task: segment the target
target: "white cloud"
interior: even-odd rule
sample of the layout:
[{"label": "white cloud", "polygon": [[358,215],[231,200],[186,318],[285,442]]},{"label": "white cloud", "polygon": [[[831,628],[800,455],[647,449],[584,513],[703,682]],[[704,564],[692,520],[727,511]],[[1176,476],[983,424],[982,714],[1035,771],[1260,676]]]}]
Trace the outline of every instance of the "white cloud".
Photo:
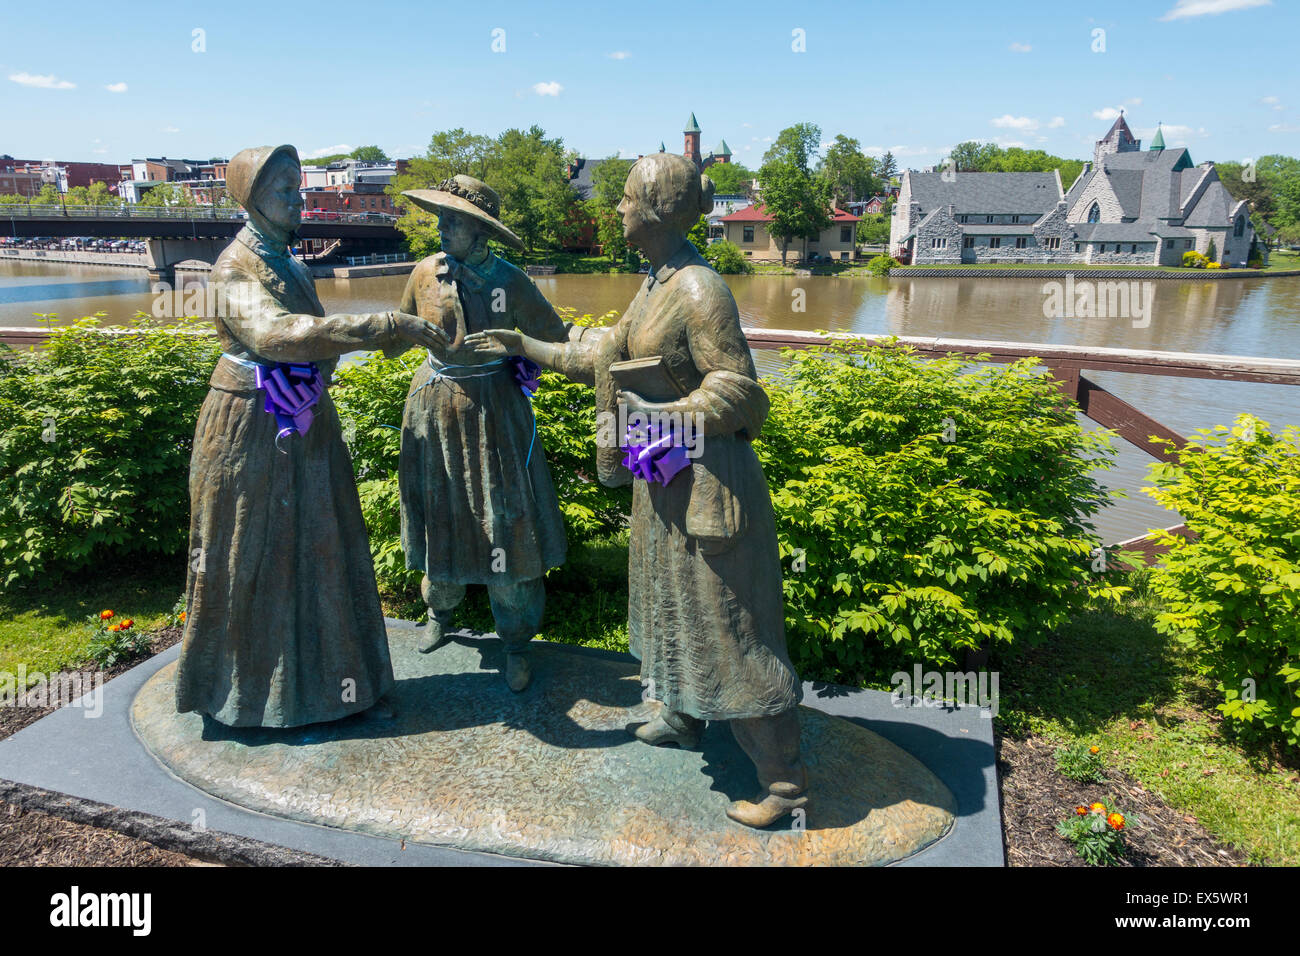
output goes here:
[{"label": "white cloud", "polygon": [[127,92],[128,87],[125,82],[119,82],[107,85],[104,88],[108,91],[114,93],[123,93]]},{"label": "white cloud", "polygon": [[1027,145],[1026,142],[1018,140],[1011,140],[995,137],[995,143],[1001,147],[1006,148],[1023,148]]},{"label": "white cloud", "polygon": [[337,144],[315,150],[307,154],[309,158],[317,158],[344,153],[350,153],[356,148],[348,144]]},{"label": "white cloud", "polygon": [[1291,125],[1286,123],[1281,123],[1277,124],[1273,124],[1268,127],[1269,131],[1274,132],[1293,133],[1300,132],[1300,126]]},{"label": "white cloud", "polygon": [[1121,112],[1119,108],[1113,107],[1105,107],[1095,111],[1091,114],[1096,119],[1104,121],[1112,121],[1120,116]]},{"label": "white cloud", "polygon": [[1266,96],[1261,99],[1261,102],[1267,104],[1276,104],[1280,102],[1278,97],[1273,95],[1269,95],[1271,96]]},{"label": "white cloud", "polygon": [[92,154],[105,154],[109,151],[105,148],[99,148],[92,149]]},{"label": "white cloud", "polygon": [[1216,15],[1228,12],[1262,6],[1271,5],[1272,0],[1176,0],[1175,6],[1165,13],[1160,19],[1164,21],[1208,15]]},{"label": "white cloud", "polygon": [[1028,44],[1024,44],[1017,42],[1010,43],[1009,49],[1014,52],[1021,53],[1027,53],[1032,50],[1032,46]]},{"label": "white cloud", "polygon": [[24,72],[8,75],[10,80],[21,85],[33,88],[64,90],[75,88],[76,84],[68,81],[60,80],[55,75],[34,75]]},{"label": "white cloud", "polygon": [[561,84],[554,81],[548,82],[538,82],[532,86],[533,92],[540,96],[548,96],[557,97],[563,89]]},{"label": "white cloud", "polygon": [[1037,130],[1040,125],[1039,120],[1028,117],[1015,117],[1009,114],[991,119],[990,122],[994,127],[1029,131]]},{"label": "white cloud", "polygon": [[626,51],[615,51],[605,55],[609,58],[616,60],[624,60],[630,58],[631,54]]},{"label": "white cloud", "polygon": [[1247,10],[1253,7],[1271,7],[1273,0],[1178,0],[1160,20],[1184,20],[1188,17],[1218,16],[1219,13],[1230,13],[1234,10]]},{"label": "white cloud", "polygon": [[1056,116],[1049,121],[1047,125],[1048,128],[1052,129],[1064,127],[1067,124],[1063,116]]},{"label": "white cloud", "polygon": [[173,134],[181,131],[180,129],[174,126],[169,125],[162,130],[165,133]]},{"label": "white cloud", "polygon": [[1126,105],[1137,106],[1141,106],[1143,101],[1141,97],[1133,97],[1126,100],[1125,103]]}]

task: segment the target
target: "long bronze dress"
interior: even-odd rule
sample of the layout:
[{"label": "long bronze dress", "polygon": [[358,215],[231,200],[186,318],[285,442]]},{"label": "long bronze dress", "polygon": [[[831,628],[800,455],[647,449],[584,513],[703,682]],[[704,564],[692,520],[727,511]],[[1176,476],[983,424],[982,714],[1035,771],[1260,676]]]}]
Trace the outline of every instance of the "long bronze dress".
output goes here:
[{"label": "long bronze dress", "polygon": [[[562,515],[529,400],[504,363],[459,369],[460,363],[483,362],[471,352],[452,352],[437,372],[428,360],[414,374],[404,411],[399,464],[402,542],[408,568],[421,570],[435,583],[500,585],[535,580],[566,561],[566,541]],[[536,339],[564,341],[568,328],[530,279],[516,267],[492,253],[481,266],[452,263],[463,312],[464,328],[445,328],[454,344],[466,334],[493,328],[518,328]],[[400,310],[437,321],[437,270],[444,255],[423,260],[410,276]]]},{"label": "long bronze dress", "polygon": [[[372,560],[351,466],[336,410],[327,392],[320,399],[309,431],[276,444],[277,420],[263,409],[264,394],[255,387],[253,369],[223,357],[211,378],[211,389],[198,416],[190,473],[191,523],[185,630],[177,677],[177,710],[206,712],[225,725],[286,727],[336,719],[368,708],[392,687],[394,681]],[[403,350],[389,314],[325,316],[307,269],[249,226],[220,256],[209,279],[227,292],[230,315],[213,319],[226,354],[254,362],[316,362],[327,382],[340,354],[363,349]]]},{"label": "long bronze dress", "polygon": [[[792,709],[801,698],[801,687],[788,656],[785,639],[782,577],[769,489],[750,441],[758,434],[768,409],[729,288],[689,242],[647,279],[617,326],[565,347],[564,371],[569,377],[595,383],[599,412],[616,411],[616,393],[607,368],[616,361],[661,355],[690,392],[671,408],[704,416],[702,454],[668,484],[635,481],[629,555],[629,634],[632,652],[640,658],[642,681],[653,681],[649,692],[669,709],[703,719],[728,720],[778,715]],[[601,449],[600,474],[605,481],[628,476],[616,448]]]}]

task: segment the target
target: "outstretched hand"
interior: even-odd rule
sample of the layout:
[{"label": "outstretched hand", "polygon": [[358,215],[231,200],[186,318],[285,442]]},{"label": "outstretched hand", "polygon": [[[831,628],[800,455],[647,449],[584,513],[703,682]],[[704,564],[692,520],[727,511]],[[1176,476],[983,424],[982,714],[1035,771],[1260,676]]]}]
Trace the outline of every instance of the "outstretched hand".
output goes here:
[{"label": "outstretched hand", "polygon": [[523,335],[515,329],[490,329],[465,336],[463,347],[479,355],[487,357],[501,357],[511,354],[522,354]]},{"label": "outstretched hand", "polygon": [[441,327],[410,313],[396,312],[392,316],[398,333],[404,338],[416,345],[422,346],[438,355],[444,355],[450,346],[450,341],[446,333]]}]

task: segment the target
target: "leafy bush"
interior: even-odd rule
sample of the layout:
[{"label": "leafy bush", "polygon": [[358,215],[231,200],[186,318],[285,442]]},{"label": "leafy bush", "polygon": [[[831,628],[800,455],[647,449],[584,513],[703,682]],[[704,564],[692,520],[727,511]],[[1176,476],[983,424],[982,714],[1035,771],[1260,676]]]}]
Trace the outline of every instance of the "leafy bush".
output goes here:
[{"label": "leafy bush", "polygon": [[1186,268],[1205,268],[1209,261],[1208,257],[1201,253],[1194,250],[1188,250],[1182,254],[1182,265]]},{"label": "leafy bush", "polygon": [[54,331],[43,349],[20,354],[6,348],[0,355],[0,579],[6,583],[88,566],[101,557],[139,552],[180,553],[188,535],[188,469],[196,416],[221,349],[214,336],[182,334],[178,326],[159,326],[142,319],[129,334],[108,334],[91,318]]},{"label": "leafy bush", "polygon": [[1095,802],[1089,807],[1077,806],[1071,817],[1057,824],[1057,832],[1064,838],[1073,843],[1077,853],[1090,865],[1117,865],[1124,856],[1126,849],[1123,833],[1126,827],[1126,819],[1124,815],[1100,802]]},{"label": "leafy bush", "polygon": [[721,240],[708,246],[703,255],[720,274],[751,274],[754,269],[737,245],[727,240]]},{"label": "leafy bush", "polygon": [[[424,351],[413,350],[394,360],[385,360],[380,353],[338,371],[331,393],[340,414],[358,480],[358,487],[381,588],[390,593],[399,592],[419,581],[419,574],[407,571],[400,541],[400,499],[398,477],[401,420],[411,378],[425,357]],[[596,426],[594,389],[545,372],[533,401],[539,445],[545,449],[570,545],[613,534],[625,526],[631,507],[630,488],[606,488],[595,479]],[[593,324],[592,316],[582,316],[578,323]]]},{"label": "leafy bush", "polygon": [[1153,591],[1166,602],[1167,610],[1157,616],[1157,629],[1180,639],[1195,652],[1200,670],[1214,680],[1224,700],[1216,706],[1244,737],[1281,739],[1294,748],[1300,741],[1300,431],[1293,427],[1274,435],[1266,422],[1244,414],[1231,430],[1224,426],[1196,433],[1180,453],[1177,462],[1152,465],[1153,488],[1144,489],[1162,506],[1179,511],[1196,540],[1163,533],[1160,539],[1172,549],[1151,577]]},{"label": "leafy bush", "polygon": [[1204,267],[1208,270],[1218,270],[1222,268],[1222,264],[1218,262],[1212,261],[1207,261]]},{"label": "leafy bush", "polygon": [[1264,263],[1262,257],[1254,257],[1249,259],[1247,264],[1249,268],[1260,269],[1264,268]]},{"label": "leafy bush", "polygon": [[887,276],[891,269],[900,267],[901,263],[893,257],[888,255],[878,255],[867,261],[867,267],[872,274],[879,277]]},{"label": "leafy bush", "polygon": [[1071,746],[1059,748],[1054,752],[1054,758],[1058,772],[1070,779],[1086,783],[1100,783],[1105,780],[1104,763],[1100,755],[1100,749],[1097,745],[1086,746],[1080,742]]},{"label": "leafy bush", "polygon": [[1090,519],[1108,498],[1089,470],[1109,466],[1112,449],[1106,433],[1084,431],[1060,397],[1053,379],[1030,361],[981,368],[960,356],[922,362],[911,350],[858,343],[794,354],[783,378],[767,382],[773,410],[756,447],[770,483],[785,571],[786,616],[792,657],[802,676],[856,682],[895,661],[952,664],[965,649],[1042,638],[1093,595],[1112,598],[1123,592],[1092,572],[1090,556],[1098,544]]}]

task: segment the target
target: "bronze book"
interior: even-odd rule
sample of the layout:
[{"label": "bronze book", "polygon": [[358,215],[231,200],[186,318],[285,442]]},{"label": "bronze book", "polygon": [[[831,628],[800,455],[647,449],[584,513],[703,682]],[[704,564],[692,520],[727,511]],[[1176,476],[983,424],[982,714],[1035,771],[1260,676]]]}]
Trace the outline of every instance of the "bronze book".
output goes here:
[{"label": "bronze book", "polygon": [[686,395],[688,390],[667,364],[661,355],[612,363],[609,367],[610,374],[617,388],[633,392],[650,402],[661,403],[674,401]]}]

